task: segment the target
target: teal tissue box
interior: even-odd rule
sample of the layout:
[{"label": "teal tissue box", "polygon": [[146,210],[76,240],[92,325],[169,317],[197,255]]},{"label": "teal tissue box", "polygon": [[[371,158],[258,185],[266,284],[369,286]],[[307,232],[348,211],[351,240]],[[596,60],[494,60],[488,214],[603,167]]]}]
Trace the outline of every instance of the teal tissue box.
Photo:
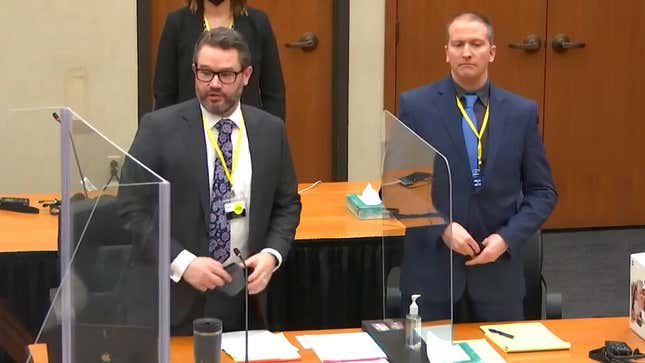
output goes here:
[{"label": "teal tissue box", "polygon": [[380,219],[389,217],[389,212],[384,208],[382,204],[376,205],[367,205],[363,203],[360,199],[357,194],[346,194],[346,205],[349,210],[356,216],[360,219]]}]

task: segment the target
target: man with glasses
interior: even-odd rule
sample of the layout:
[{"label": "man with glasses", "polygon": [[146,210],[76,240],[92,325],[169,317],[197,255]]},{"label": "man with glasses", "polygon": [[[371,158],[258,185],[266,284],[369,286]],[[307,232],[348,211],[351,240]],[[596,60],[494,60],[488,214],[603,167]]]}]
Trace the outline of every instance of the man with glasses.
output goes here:
[{"label": "man with glasses", "polygon": [[[245,257],[249,270],[248,291],[263,307],[264,293],[273,273],[286,258],[300,218],[301,203],[297,190],[297,183],[283,122],[269,113],[240,103],[241,94],[253,71],[248,47],[239,33],[228,28],[218,28],[203,33],[195,47],[192,69],[195,75],[196,99],[158,110],[144,116],[130,150],[130,154],[171,183],[171,328],[173,335],[188,335],[192,333],[192,320],[204,316],[221,318],[225,330],[243,330],[244,312],[243,289],[239,291],[228,267],[238,262],[237,249]],[[253,326],[260,327],[267,317],[260,313],[250,317]],[[123,180],[128,180],[128,170],[125,166]]]}]

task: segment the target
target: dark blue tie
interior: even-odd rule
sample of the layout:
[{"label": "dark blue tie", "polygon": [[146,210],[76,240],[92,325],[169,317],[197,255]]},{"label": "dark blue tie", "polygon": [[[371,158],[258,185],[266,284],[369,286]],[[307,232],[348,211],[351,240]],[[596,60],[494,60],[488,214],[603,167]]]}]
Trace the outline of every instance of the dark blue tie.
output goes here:
[{"label": "dark blue tie", "polygon": [[[478,163],[477,152],[478,141],[477,137],[466,121],[465,117],[462,117],[462,129],[465,141],[466,149],[468,156],[469,163],[471,171],[479,169]],[[477,100],[477,94],[464,94],[465,102],[465,110],[470,119],[473,123],[477,130],[478,126],[474,106]]]},{"label": "dark blue tie", "polygon": [[[231,244],[230,223],[227,219],[224,206],[224,201],[231,191],[231,186],[227,178],[225,170],[219,157],[216,152],[214,164],[213,181],[210,205],[210,220],[208,232],[209,240],[209,255],[218,261],[223,263],[230,255]],[[228,170],[231,172],[233,147],[231,137],[234,124],[230,119],[222,119],[214,126],[218,131],[218,145],[224,157]]]}]

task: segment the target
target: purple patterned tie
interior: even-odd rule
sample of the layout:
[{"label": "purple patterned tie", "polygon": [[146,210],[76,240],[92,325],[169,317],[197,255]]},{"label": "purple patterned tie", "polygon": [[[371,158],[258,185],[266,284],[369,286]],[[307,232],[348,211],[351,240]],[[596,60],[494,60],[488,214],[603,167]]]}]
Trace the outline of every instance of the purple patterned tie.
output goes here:
[{"label": "purple patterned tie", "polygon": [[[224,206],[224,199],[231,190],[231,186],[228,180],[220,159],[217,153],[215,153],[213,180],[211,199],[211,207],[210,220],[208,232],[209,240],[209,255],[218,261],[223,263],[230,255],[230,243],[231,239],[230,230],[230,224],[226,217]],[[218,144],[223,155],[229,171],[231,171],[233,147],[231,137],[234,124],[230,119],[222,119],[214,126],[218,131]]]}]

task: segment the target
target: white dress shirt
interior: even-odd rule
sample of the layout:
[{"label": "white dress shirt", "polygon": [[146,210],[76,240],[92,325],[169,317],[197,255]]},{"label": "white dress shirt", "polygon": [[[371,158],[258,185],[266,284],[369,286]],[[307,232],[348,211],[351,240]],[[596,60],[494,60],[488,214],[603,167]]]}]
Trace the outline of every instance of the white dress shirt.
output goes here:
[{"label": "white dress shirt", "polygon": [[[236,198],[240,197],[244,199],[247,216],[230,220],[231,238],[231,249],[229,258],[222,265],[226,265],[239,261],[233,252],[233,248],[238,248],[244,258],[248,257],[249,218],[252,206],[250,205],[252,168],[248,139],[239,101],[236,110],[228,117],[223,117],[210,113],[200,104],[202,115],[204,115],[208,126],[217,139],[218,132],[215,126],[218,121],[224,118],[229,119],[237,126],[233,128],[231,138],[233,146],[233,155],[237,154],[237,163],[234,171],[232,169],[233,189]],[[171,264],[171,279],[176,282],[180,281],[185,270],[197,256],[188,250],[182,250]],[[212,187],[215,161],[220,162],[214,147],[204,128],[204,136],[206,145],[210,195],[212,195]],[[283,258],[276,249],[266,248],[261,251],[271,253],[278,261],[276,268],[280,266]],[[242,132],[240,143],[237,146],[238,135]]]}]

